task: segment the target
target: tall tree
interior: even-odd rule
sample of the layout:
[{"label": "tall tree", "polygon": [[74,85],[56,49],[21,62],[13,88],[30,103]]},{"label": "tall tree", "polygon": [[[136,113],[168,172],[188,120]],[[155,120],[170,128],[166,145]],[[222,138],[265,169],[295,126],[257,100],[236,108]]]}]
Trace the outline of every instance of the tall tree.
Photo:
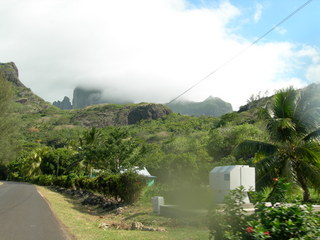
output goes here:
[{"label": "tall tree", "polygon": [[102,140],[101,137],[101,131],[99,130],[94,127],[89,130],[85,132],[84,133],[82,137],[80,137],[80,153],[83,155],[85,164],[89,170],[89,174],[91,178],[92,177],[92,173],[94,165],[95,165],[99,158],[99,153],[98,155],[99,149],[99,144],[100,146]]},{"label": "tall tree", "polygon": [[100,158],[99,163],[100,168],[113,173],[119,173],[126,170],[132,170],[137,167],[142,167],[143,163],[141,158],[143,154],[145,154],[146,149],[143,143],[137,139],[131,136],[130,132],[127,129],[115,127],[117,128],[109,128],[104,139],[100,154]]},{"label": "tall tree", "polygon": [[257,182],[258,186],[263,187],[271,185],[273,178],[282,177],[300,186],[303,190],[303,197],[304,201],[309,201],[310,197],[309,186],[319,189],[320,185],[320,149],[319,140],[320,130],[319,126],[320,120],[320,102],[318,101],[319,87],[317,92],[310,87],[301,91],[296,91],[292,88],[281,90],[276,93],[270,108],[266,109],[265,115],[267,119],[266,128],[270,136],[270,142],[251,141],[247,140],[239,144],[234,152],[239,156],[247,152],[255,153],[255,159],[257,171]]}]

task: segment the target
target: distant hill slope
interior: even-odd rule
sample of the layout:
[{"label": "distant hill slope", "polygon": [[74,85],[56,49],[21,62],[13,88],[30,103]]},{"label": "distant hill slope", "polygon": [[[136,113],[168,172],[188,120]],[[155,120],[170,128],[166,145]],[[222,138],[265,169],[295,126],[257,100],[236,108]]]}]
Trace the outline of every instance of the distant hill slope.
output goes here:
[{"label": "distant hill slope", "polygon": [[212,116],[218,117],[231,112],[233,111],[232,106],[231,104],[224,101],[219,98],[210,96],[205,100],[202,102],[197,102],[185,101],[175,102],[171,104],[167,104],[168,107],[174,112],[186,115],[190,115],[199,116],[203,115]]},{"label": "distant hill slope", "polygon": [[[124,99],[115,98],[110,95],[108,96],[104,96],[102,90],[97,88],[93,88],[91,89],[83,87],[76,87],[73,92],[73,96],[72,103],[68,97],[64,97],[62,101],[58,100],[53,102],[53,105],[65,110],[68,109],[78,109],[99,104],[130,104],[134,102]],[[224,114],[232,112],[232,105],[216,97],[208,97],[205,101],[201,102],[183,101],[176,102],[171,104],[166,104],[173,112],[178,113],[185,115],[201,116],[205,115],[218,117]]]},{"label": "distant hill slope", "polygon": [[15,109],[14,107],[15,112],[20,113],[36,113],[54,110],[59,110],[53,106],[48,102],[44,101],[44,100],[36,95],[19,80],[19,74],[16,65],[12,62],[9,63],[0,63],[0,74],[8,81],[12,83],[14,93]]},{"label": "distant hill slope", "polygon": [[77,110],[72,110],[73,113],[70,121],[72,124],[79,125],[86,127],[91,127],[93,126],[98,127],[111,126],[124,125],[135,124],[142,120],[155,120],[171,113],[172,111],[163,105],[157,104],[142,103],[140,104],[127,104],[123,105],[117,104],[104,104],[89,106],[85,108]]},{"label": "distant hill slope", "polygon": [[59,129],[66,127],[78,126],[85,127],[99,127],[135,124],[141,120],[152,119],[157,119],[169,114],[172,112],[169,108],[160,104],[151,104],[147,103],[135,104],[127,104],[123,105],[117,104],[101,104],[79,109],[66,110],[62,110],[45,101],[36,95],[20,81],[17,66],[12,62],[8,63],[0,63],[0,73],[7,81],[11,82],[14,94],[14,103],[15,101],[14,111],[21,119],[24,129],[32,129],[36,131],[43,129],[49,130],[54,128]]}]

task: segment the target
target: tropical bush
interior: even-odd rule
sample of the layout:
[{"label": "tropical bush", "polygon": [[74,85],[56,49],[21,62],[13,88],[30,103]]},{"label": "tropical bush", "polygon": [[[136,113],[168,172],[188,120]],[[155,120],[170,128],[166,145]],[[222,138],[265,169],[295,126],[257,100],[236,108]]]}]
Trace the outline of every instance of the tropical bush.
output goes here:
[{"label": "tropical bush", "polygon": [[132,172],[128,172],[120,175],[119,174],[118,183],[116,187],[116,190],[119,196],[124,202],[128,203],[132,203],[138,200],[142,191],[142,190],[146,185],[146,179],[143,177],[136,174]]},{"label": "tropical bush", "polygon": [[75,174],[65,175],[57,177],[53,175],[40,175],[28,178],[30,182],[41,185],[46,186],[54,185],[66,188],[80,189],[85,190],[92,191],[103,195],[107,198],[114,198],[122,202],[130,204],[138,200],[144,187],[146,186],[146,181],[145,177],[139,175],[133,172],[126,172],[126,173],[110,175],[108,176],[101,176],[94,178],[83,177],[79,177]]},{"label": "tropical bush", "polygon": [[320,223],[320,213],[312,211],[312,206],[308,205],[301,205],[297,203],[286,204],[284,203],[275,203],[270,206],[266,206],[265,202],[259,202],[255,205],[256,210],[252,215],[248,215],[242,207],[244,196],[243,188],[239,188],[230,192],[230,193],[225,200],[225,205],[215,208],[210,212],[209,219],[210,239],[219,240],[239,240],[243,239],[248,240],[256,240],[261,239],[280,240],[284,239],[288,240],[309,239],[320,239],[320,231],[319,227]]},{"label": "tropical bush", "polygon": [[209,228],[210,232],[209,235],[209,239],[220,240],[228,240],[226,239],[235,240],[246,239],[246,231],[247,221],[245,212],[242,206],[245,195],[243,188],[233,190],[230,194],[225,197],[224,205],[216,205],[215,208],[210,211],[209,216]]},{"label": "tropical bush", "polygon": [[279,239],[320,239],[320,231],[319,227],[320,221],[320,215],[312,211],[312,206],[308,205],[290,204],[274,204],[270,207],[266,207],[264,203],[260,203],[256,206],[257,208],[254,216],[254,220],[247,222],[247,231],[250,238],[247,239],[270,239],[274,240]]}]

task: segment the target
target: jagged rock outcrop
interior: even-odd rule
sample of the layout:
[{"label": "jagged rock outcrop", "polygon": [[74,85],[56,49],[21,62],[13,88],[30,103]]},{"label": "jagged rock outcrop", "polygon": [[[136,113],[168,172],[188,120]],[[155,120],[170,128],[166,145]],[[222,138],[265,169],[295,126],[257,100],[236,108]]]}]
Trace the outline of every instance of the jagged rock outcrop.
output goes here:
[{"label": "jagged rock outcrop", "polygon": [[107,104],[105,103],[112,104],[127,104],[132,103],[132,102],[126,99],[113,97],[110,95],[103,94],[102,89],[81,87],[76,87],[73,92],[73,99],[72,101],[73,109],[77,109],[98,104]]},{"label": "jagged rock outcrop", "polygon": [[53,108],[53,106],[49,103],[44,101],[43,99],[36,95],[19,80],[19,75],[18,70],[14,62],[10,62],[8,63],[0,63],[0,75],[6,80],[11,83],[14,90],[14,100],[17,104],[14,109],[15,112],[22,113],[37,113],[44,112]]},{"label": "jagged rock outcrop", "polygon": [[102,93],[100,90],[96,89],[87,89],[80,87],[76,87],[73,92],[73,97],[72,104],[74,109],[77,109],[82,108],[88,106],[97,104],[102,103],[101,101]]},{"label": "jagged rock outcrop", "polygon": [[199,116],[204,115],[218,117],[231,112],[233,111],[232,106],[231,104],[224,101],[219,98],[210,96],[205,100],[203,102],[181,101],[172,103],[166,105],[174,112],[186,115],[190,115]]},{"label": "jagged rock outcrop", "polygon": [[129,112],[128,117],[128,124],[133,124],[137,123],[142,120],[148,120],[146,119],[152,120],[160,118],[171,113],[171,110],[170,110],[162,105],[156,104],[149,104],[141,106],[140,106],[133,109]]},{"label": "jagged rock outcrop", "polygon": [[19,79],[19,73],[17,68],[15,64],[16,63],[10,62],[8,63],[0,63],[0,72],[7,81],[11,82],[15,85],[19,87],[25,87]]},{"label": "jagged rock outcrop", "polygon": [[263,107],[263,108],[267,106],[271,99],[271,97],[262,97],[264,98],[257,99],[249,102],[245,105],[239,107],[238,113],[239,113],[251,110],[251,109],[255,109]]},{"label": "jagged rock outcrop", "polygon": [[63,110],[68,110],[73,108],[73,107],[70,100],[66,95],[62,101],[55,101],[54,100],[53,105]]}]

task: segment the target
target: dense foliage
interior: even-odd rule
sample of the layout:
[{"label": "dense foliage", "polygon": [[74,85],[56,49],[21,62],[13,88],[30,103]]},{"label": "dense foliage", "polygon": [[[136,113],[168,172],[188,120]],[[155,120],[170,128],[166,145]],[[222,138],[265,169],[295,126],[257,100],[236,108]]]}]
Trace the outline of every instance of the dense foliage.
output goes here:
[{"label": "dense foliage", "polygon": [[49,186],[53,185],[62,187],[69,188],[92,191],[103,195],[107,198],[113,198],[121,202],[128,204],[134,203],[140,196],[141,191],[145,187],[146,181],[145,177],[140,176],[133,172],[127,172],[117,175],[101,176],[94,178],[84,177],[80,177],[74,174],[57,176],[49,175],[38,175],[30,178],[29,181],[33,183],[45,186]]},{"label": "dense foliage", "polygon": [[296,91],[292,88],[281,90],[277,92],[270,107],[265,110],[266,131],[269,135],[269,141],[257,141],[248,139],[237,146],[236,153],[237,156],[246,156],[251,153],[257,169],[257,183],[260,188],[270,185],[273,178],[284,177],[289,181],[299,185],[303,190],[304,201],[310,201],[310,196],[309,187],[319,188],[320,184],[320,146],[319,142],[320,128],[320,104],[318,91],[313,87],[300,91]]},{"label": "dense foliage", "polygon": [[312,206],[306,205],[301,205],[297,203],[290,204],[278,203],[267,206],[263,200],[256,203],[256,211],[249,216],[242,207],[244,196],[243,188],[232,190],[225,200],[225,205],[220,208],[213,209],[210,213],[209,227],[210,231],[210,239],[215,240],[239,240],[243,239],[248,240],[268,239],[273,240],[286,239],[290,240],[301,239],[320,239],[320,233],[319,226],[320,222],[320,213],[313,211]]},{"label": "dense foliage", "polygon": [[[237,112],[228,113],[217,118],[205,116],[186,116],[170,113],[167,108],[158,104],[97,105],[82,109],[63,111],[56,108],[35,95],[19,81],[14,63],[0,66],[0,178],[18,181],[27,181],[43,185],[51,185],[93,191],[102,195],[106,198],[113,198],[125,203],[135,202],[146,185],[146,178],[138,175],[135,171],[146,167],[152,175],[156,176],[156,191],[149,190],[150,197],[160,194],[173,204],[179,204],[188,208],[207,208],[212,202],[210,198],[212,194],[208,186],[208,174],[211,169],[218,165],[245,164],[257,167],[257,188],[261,197],[257,200],[255,213],[249,216],[242,209],[243,193],[241,189],[235,190],[226,200],[226,205],[210,211],[210,237],[217,240],[232,239],[320,239],[320,216],[307,205],[276,203],[281,202],[291,202],[296,199],[296,192],[302,193],[304,202],[317,199],[311,199],[310,188],[319,191],[320,183],[320,146],[319,142],[320,128],[320,84],[314,84],[302,90],[286,89],[280,90],[271,98],[253,98]],[[212,113],[211,105],[203,104],[208,113]],[[265,206],[264,201],[271,202],[272,206]]]},{"label": "dense foliage", "polygon": [[[26,180],[40,176],[68,176],[93,177],[118,175],[124,172],[145,167],[156,177],[156,181],[174,192],[182,186],[196,186],[200,188],[207,186],[209,171],[216,166],[234,164],[247,164],[258,168],[258,189],[263,190],[268,186],[273,188],[272,179],[283,176],[303,188],[305,200],[310,200],[309,188],[319,187],[319,148],[317,122],[313,121],[319,106],[319,85],[313,85],[302,91],[282,90],[272,98],[255,99],[239,112],[228,113],[218,118],[203,116],[197,117],[168,113],[164,107],[147,104],[115,105],[110,104],[93,106],[83,109],[61,111],[36,96],[17,79],[13,70],[13,84],[1,84],[1,91],[9,93],[0,95],[15,103],[0,105],[6,109],[1,111],[3,119],[0,124],[1,132],[2,155],[7,154],[0,161],[8,161],[0,167],[0,175],[1,179]],[[11,108],[18,120],[12,122]],[[19,130],[19,136],[11,138],[14,132]],[[20,145],[19,151],[11,151]],[[18,143],[11,143],[15,139]],[[159,110],[160,115],[155,114]]]}]

